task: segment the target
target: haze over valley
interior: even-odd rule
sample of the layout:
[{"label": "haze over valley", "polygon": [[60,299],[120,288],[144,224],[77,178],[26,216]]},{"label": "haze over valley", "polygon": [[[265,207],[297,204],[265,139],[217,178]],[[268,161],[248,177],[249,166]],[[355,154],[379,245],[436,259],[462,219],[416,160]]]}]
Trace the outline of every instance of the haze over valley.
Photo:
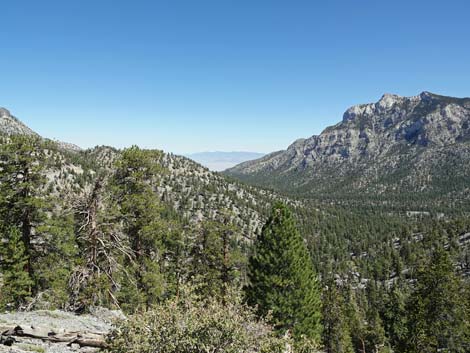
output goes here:
[{"label": "haze over valley", "polygon": [[260,158],[265,155],[264,153],[250,152],[232,152],[214,151],[212,152],[203,152],[186,154],[187,157],[192,159],[197,162],[213,171],[222,171],[229,168],[233,167],[243,162],[244,162]]}]

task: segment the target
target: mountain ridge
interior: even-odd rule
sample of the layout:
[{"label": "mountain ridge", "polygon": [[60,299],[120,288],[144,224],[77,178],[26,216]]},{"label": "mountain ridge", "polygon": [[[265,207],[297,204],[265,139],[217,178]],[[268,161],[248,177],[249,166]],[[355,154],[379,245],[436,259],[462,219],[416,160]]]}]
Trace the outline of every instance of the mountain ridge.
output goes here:
[{"label": "mountain ridge", "polygon": [[[39,134],[30,128],[19,119],[10,113],[8,109],[0,107],[0,133],[8,136],[15,135],[22,135],[35,136],[40,138],[50,140],[43,137]],[[56,140],[52,140],[61,148],[66,150],[73,151],[78,151],[82,150],[81,147],[71,143]]]},{"label": "mountain ridge", "polygon": [[[378,102],[351,106],[344,114],[340,122],[323,130],[321,134],[294,141],[286,150],[272,153],[260,159],[243,163],[224,172],[228,175],[256,185],[273,188],[277,190],[313,197],[322,197],[343,194],[366,194],[372,196],[402,192],[417,195],[424,191],[451,197],[448,188],[454,186],[457,179],[458,188],[454,188],[452,196],[462,197],[468,193],[467,183],[461,180],[470,177],[469,165],[470,158],[470,98],[458,98],[442,96],[425,91],[416,96],[406,97],[385,93]],[[439,165],[447,167],[447,171],[443,170]],[[447,175],[453,170],[454,175]],[[450,185],[439,185],[444,182]]]},{"label": "mountain ridge", "polygon": [[[237,226],[241,233],[246,239],[250,239],[259,232],[271,204],[277,201],[282,200],[294,207],[300,205],[295,201],[281,196],[269,191],[242,184],[219,173],[212,172],[198,162],[184,156],[157,150],[152,150],[160,152],[158,158],[152,162],[163,171],[158,176],[154,191],[167,206],[182,217],[192,223],[199,223],[206,220],[215,220],[219,218],[221,213],[226,211],[231,213],[231,222]],[[54,152],[50,152],[49,158],[58,162],[48,164],[45,174],[51,193],[63,199],[75,199],[81,197],[92,188],[96,176],[103,172],[110,173],[116,168],[114,164],[121,154],[122,150],[107,146],[98,146],[84,150],[77,146],[43,137],[31,129],[19,119],[15,117],[5,108],[0,108],[0,136],[25,135],[37,137],[44,141],[51,141]]]},{"label": "mountain ridge", "polygon": [[5,108],[0,107],[0,132],[7,135],[18,134],[29,135],[40,136],[17,118],[15,116],[11,115],[10,111]]}]

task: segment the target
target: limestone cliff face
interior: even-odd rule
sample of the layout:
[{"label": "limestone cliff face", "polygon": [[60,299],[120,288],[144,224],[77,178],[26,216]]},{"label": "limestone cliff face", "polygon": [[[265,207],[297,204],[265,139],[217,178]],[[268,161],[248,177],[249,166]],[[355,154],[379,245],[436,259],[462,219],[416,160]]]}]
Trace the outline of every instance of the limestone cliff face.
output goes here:
[{"label": "limestone cliff face", "polygon": [[[272,186],[287,190],[305,186],[314,181],[316,185],[312,184],[310,189],[315,188],[326,189],[327,185],[322,185],[342,175],[359,176],[356,181],[349,179],[340,180],[341,184],[349,184],[354,187],[367,185],[371,181],[379,181],[381,173],[394,172],[396,168],[403,167],[404,160],[408,163],[413,160],[414,166],[420,165],[432,175],[430,168],[433,162],[433,155],[453,153],[466,155],[467,142],[470,141],[470,98],[456,98],[440,96],[426,91],[416,96],[408,97],[386,94],[376,103],[356,105],[346,111],[341,122],[324,130],[320,135],[295,141],[284,151],[276,152],[254,161],[243,163],[225,172],[230,175],[266,186]],[[417,171],[411,168],[402,178],[406,178]],[[410,178],[409,183],[414,183]]]}]

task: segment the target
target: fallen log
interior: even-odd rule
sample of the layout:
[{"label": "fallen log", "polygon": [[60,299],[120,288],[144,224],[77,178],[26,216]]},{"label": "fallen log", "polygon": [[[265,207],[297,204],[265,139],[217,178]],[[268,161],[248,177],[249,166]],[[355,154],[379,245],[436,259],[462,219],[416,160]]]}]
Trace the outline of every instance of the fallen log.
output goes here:
[{"label": "fallen log", "polygon": [[37,327],[7,326],[0,326],[0,332],[2,336],[11,337],[24,337],[57,343],[67,343],[67,345],[77,344],[81,347],[106,348],[107,346],[105,337],[106,333],[96,332],[84,332],[60,330],[62,332],[57,332],[51,329]]}]

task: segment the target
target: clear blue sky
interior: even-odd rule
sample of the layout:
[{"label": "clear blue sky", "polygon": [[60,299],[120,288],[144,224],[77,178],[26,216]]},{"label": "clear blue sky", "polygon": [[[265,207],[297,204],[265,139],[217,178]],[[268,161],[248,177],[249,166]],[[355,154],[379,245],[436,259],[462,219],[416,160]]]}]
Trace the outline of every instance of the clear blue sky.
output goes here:
[{"label": "clear blue sky", "polygon": [[470,1],[395,0],[391,1],[335,0],[331,1],[219,0],[118,1],[114,0],[16,0],[0,2],[0,103],[42,135],[75,143],[84,147],[105,144],[121,147],[136,144],[180,153],[210,150],[246,150],[264,152],[283,149],[295,139],[315,134],[340,120],[345,109],[354,104],[375,101],[385,92],[412,96],[424,90],[455,96],[470,96]]}]

